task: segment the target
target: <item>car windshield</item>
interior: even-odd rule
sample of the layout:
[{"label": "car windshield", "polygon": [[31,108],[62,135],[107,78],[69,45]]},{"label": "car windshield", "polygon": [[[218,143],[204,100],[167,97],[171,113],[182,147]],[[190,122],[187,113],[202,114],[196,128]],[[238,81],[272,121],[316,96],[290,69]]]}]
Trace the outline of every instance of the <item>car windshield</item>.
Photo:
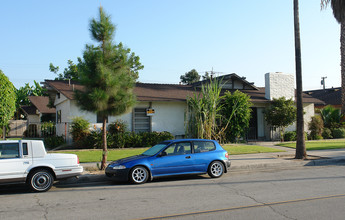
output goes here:
[{"label": "car windshield", "polygon": [[156,154],[160,151],[167,146],[168,143],[162,143],[158,144],[145,151],[142,155],[148,156],[152,156]]}]

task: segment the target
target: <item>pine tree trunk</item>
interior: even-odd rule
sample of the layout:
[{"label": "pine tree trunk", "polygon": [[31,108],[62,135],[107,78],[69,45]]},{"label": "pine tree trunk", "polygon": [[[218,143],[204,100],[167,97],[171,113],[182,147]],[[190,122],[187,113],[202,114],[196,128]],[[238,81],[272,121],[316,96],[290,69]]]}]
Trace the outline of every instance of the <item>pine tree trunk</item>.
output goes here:
[{"label": "pine tree trunk", "polygon": [[340,42],[341,48],[340,46],[341,54],[341,107],[341,113],[344,114],[345,114],[345,21],[341,22],[341,30]]},{"label": "pine tree trunk", "polygon": [[101,170],[105,170],[106,166],[108,150],[107,149],[107,139],[106,135],[107,131],[106,128],[107,118],[105,117],[103,118],[102,133],[102,148],[103,150],[102,157]]},{"label": "pine tree trunk", "polygon": [[295,44],[295,51],[296,73],[296,84],[297,90],[296,94],[297,108],[297,134],[296,151],[295,158],[298,159],[302,159],[306,158],[305,138],[304,127],[303,107],[302,90],[303,92],[302,83],[302,74],[301,53],[300,36],[299,17],[298,0],[294,0],[294,22]]}]

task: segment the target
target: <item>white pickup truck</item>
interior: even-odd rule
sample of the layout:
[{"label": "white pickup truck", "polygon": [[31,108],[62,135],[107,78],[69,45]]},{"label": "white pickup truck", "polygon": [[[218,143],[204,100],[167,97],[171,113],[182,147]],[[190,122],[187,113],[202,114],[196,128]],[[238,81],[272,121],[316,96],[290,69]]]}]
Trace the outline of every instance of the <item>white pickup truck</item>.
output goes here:
[{"label": "white pickup truck", "polygon": [[63,179],[80,175],[83,171],[83,167],[79,163],[78,156],[73,154],[58,154],[60,153],[47,154],[43,141],[37,140],[11,140],[7,141],[0,141],[0,184],[16,183],[25,182],[33,191],[40,192],[48,191],[52,187],[54,180]]}]

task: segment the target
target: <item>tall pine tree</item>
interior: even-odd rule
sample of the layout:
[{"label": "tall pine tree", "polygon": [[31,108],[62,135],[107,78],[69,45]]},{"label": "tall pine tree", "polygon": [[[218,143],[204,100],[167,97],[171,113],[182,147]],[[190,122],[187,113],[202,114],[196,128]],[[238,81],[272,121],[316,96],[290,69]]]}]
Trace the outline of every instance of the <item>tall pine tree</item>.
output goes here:
[{"label": "tall pine tree", "polygon": [[107,151],[106,126],[108,116],[113,116],[120,115],[124,113],[134,106],[136,100],[133,91],[138,75],[138,71],[144,67],[139,61],[139,57],[123,46],[122,43],[114,44],[113,39],[115,30],[115,26],[111,22],[111,18],[103,10],[100,6],[98,20],[93,19],[90,23],[90,29],[93,39],[99,43],[99,46],[87,45],[83,55],[83,59],[80,63],[78,70],[80,82],[85,87],[84,91],[75,91],[75,97],[79,106],[84,110],[96,113],[98,117],[102,118],[102,144],[103,152],[101,169],[105,169],[106,165],[108,150]]}]

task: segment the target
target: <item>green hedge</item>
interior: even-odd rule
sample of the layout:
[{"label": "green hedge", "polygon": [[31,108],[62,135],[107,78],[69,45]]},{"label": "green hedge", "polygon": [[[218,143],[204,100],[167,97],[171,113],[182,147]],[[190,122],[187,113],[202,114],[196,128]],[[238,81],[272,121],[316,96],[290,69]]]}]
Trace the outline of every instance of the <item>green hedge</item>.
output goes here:
[{"label": "green hedge", "polygon": [[[107,136],[107,144],[108,148],[135,148],[150,147],[163,141],[168,140],[174,139],[174,137],[171,133],[164,131],[166,132],[146,132],[138,133],[130,132],[108,133]],[[73,144],[78,148],[85,148],[102,149],[102,131],[92,131],[88,135]]]}]

